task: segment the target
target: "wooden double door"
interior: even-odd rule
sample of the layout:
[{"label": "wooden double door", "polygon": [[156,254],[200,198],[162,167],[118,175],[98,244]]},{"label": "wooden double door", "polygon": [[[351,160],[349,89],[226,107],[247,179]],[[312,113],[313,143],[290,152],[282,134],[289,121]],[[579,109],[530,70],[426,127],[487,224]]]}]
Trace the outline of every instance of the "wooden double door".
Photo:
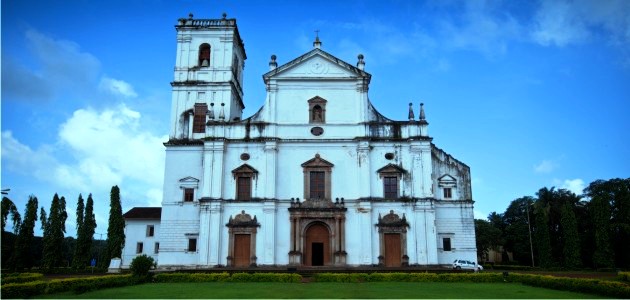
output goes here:
[{"label": "wooden double door", "polygon": [[402,264],[401,238],[401,233],[384,233],[384,263],[386,267],[400,267]]},{"label": "wooden double door", "polygon": [[311,225],[307,230],[305,234],[304,257],[303,261],[305,266],[323,266],[331,264],[330,243],[330,232],[326,226],[320,223]]},{"label": "wooden double door", "polygon": [[234,234],[234,261],[233,263],[235,267],[249,267],[251,263],[251,234]]}]

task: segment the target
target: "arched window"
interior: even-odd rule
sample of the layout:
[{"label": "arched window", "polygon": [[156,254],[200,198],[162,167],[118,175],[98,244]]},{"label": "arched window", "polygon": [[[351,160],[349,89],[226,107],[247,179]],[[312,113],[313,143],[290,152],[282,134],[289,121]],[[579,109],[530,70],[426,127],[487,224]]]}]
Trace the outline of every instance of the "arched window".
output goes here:
[{"label": "arched window", "polygon": [[203,67],[208,67],[210,63],[210,45],[206,43],[200,45],[199,50],[198,66]]}]

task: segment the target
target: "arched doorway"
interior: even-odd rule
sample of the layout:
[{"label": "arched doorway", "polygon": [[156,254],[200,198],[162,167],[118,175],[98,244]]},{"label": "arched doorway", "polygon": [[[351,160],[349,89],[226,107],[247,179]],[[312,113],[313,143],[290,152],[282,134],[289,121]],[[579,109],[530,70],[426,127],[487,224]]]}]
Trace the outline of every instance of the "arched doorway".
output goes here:
[{"label": "arched doorway", "polygon": [[307,228],[305,233],[304,258],[304,265],[309,266],[322,266],[330,264],[330,233],[328,227],[321,223],[314,223]]}]

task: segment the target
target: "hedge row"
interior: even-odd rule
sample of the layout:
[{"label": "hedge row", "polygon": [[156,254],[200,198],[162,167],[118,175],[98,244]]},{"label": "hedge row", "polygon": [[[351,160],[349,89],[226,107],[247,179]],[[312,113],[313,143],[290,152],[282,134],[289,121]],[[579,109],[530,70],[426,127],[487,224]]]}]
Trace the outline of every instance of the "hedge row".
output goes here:
[{"label": "hedge row", "polygon": [[222,273],[164,273],[153,275],[153,281],[161,283],[188,282],[275,282],[296,283],[301,282],[302,277],[298,274],[276,273],[235,273],[231,275],[226,272]]},{"label": "hedge row", "polygon": [[43,280],[44,276],[43,274],[39,273],[11,273],[9,274],[2,274],[2,276],[1,280],[3,285],[5,284],[14,283],[23,283],[40,280]]},{"label": "hedge row", "polygon": [[552,289],[569,291],[594,294],[610,297],[626,299],[630,299],[630,285],[621,282],[605,280],[562,277],[556,277],[548,275],[540,275],[511,273],[508,277],[509,281],[521,283],[527,285]]},{"label": "hedge row", "polygon": [[79,294],[88,291],[106,288],[127,286],[143,282],[142,278],[133,277],[130,275],[111,275],[105,276],[65,279],[59,279],[48,281],[41,281],[41,280],[23,283],[11,283],[2,285],[1,290],[2,298],[26,298],[42,294],[51,294],[72,291]]},{"label": "hedge row", "polygon": [[617,280],[628,282],[630,281],[630,272],[618,272],[617,278],[619,279]]},{"label": "hedge row", "polygon": [[503,274],[497,273],[445,273],[441,274],[429,273],[349,273],[320,273],[313,276],[313,280],[317,282],[342,282],[346,283],[367,282],[480,282],[503,282]]},{"label": "hedge row", "polygon": [[499,265],[487,264],[483,264],[483,268],[486,270],[496,270],[517,271],[529,271],[540,270],[540,268],[536,267],[517,265]]}]

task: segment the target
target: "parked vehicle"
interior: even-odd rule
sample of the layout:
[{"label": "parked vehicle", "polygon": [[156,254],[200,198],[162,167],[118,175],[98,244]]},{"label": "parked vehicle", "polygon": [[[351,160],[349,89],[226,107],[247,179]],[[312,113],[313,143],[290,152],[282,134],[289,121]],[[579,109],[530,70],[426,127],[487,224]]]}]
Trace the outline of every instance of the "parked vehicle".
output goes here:
[{"label": "parked vehicle", "polygon": [[483,267],[475,262],[474,262],[466,260],[455,259],[452,265],[453,270],[454,269],[458,269],[458,270],[462,269],[467,270],[482,271]]}]

